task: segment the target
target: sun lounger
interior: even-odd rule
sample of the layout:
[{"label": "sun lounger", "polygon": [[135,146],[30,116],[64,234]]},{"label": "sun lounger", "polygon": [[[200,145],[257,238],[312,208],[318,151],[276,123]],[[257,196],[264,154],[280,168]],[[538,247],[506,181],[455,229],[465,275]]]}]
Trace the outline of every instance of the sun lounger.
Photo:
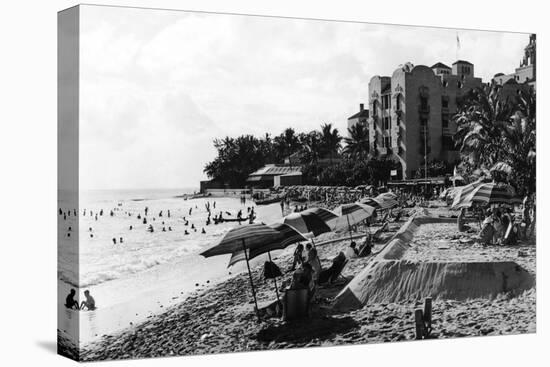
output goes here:
[{"label": "sun lounger", "polygon": [[283,308],[283,320],[288,321],[303,318],[309,316],[309,299],[310,297],[308,289],[287,289],[284,293],[282,298]]},{"label": "sun lounger", "polygon": [[389,226],[389,222],[385,222],[383,226],[376,230],[373,235],[373,241],[376,241],[380,239],[382,232],[383,232],[387,230]]},{"label": "sun lounger", "polygon": [[322,271],[319,277],[319,284],[332,283],[336,282],[339,277],[340,277],[342,272],[349,260],[346,260],[338,266],[336,267],[332,267],[328,269]]}]

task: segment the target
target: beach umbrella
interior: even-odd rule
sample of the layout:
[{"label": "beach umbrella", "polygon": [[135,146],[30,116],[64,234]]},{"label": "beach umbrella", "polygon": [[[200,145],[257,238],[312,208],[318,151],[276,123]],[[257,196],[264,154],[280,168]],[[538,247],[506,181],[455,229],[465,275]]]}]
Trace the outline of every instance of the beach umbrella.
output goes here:
[{"label": "beach umbrella", "polygon": [[319,208],[313,208],[302,211],[303,212],[292,213],[282,218],[282,222],[294,228],[302,234],[311,233],[315,236],[325,232],[329,232],[333,229],[327,223],[331,220],[337,218],[337,214],[325,209]]},{"label": "beach umbrella", "polygon": [[374,207],[365,204],[359,203],[352,203],[350,204],[345,204],[341,205],[334,210],[335,213],[340,216],[330,221],[334,229],[345,228],[346,223],[350,234],[350,240],[351,238],[351,226],[364,220],[370,217],[374,213],[375,209]]},{"label": "beach umbrella", "polygon": [[477,180],[477,181],[464,186],[460,186],[455,188],[454,193],[454,197],[453,202],[451,206],[452,209],[458,209],[471,206],[472,202],[468,201],[469,196],[473,191],[481,182],[481,180]]},{"label": "beach umbrella", "polygon": [[247,249],[251,249],[260,247],[267,242],[269,243],[279,241],[283,239],[283,235],[275,229],[264,224],[248,224],[250,225],[239,226],[232,229],[225,234],[218,244],[199,254],[205,257],[209,257],[226,254],[231,254],[240,250],[243,251],[246,262],[255,305],[256,312],[259,320],[257,299],[247,254]]},{"label": "beach umbrella", "polygon": [[384,193],[386,194],[381,194],[374,198],[366,198],[361,200],[360,203],[373,207],[376,209],[390,209],[398,205],[395,194],[385,195],[389,193]]},{"label": "beach umbrella", "polygon": [[[309,240],[304,235],[288,224],[282,223],[276,223],[268,225],[269,226],[282,234],[282,237],[272,242],[267,241],[256,247],[248,249],[247,253],[248,261],[258,256],[267,252],[269,254],[270,251],[285,248],[292,244]],[[245,260],[245,252],[241,249],[232,253],[232,256],[229,262],[228,267]]]},{"label": "beach umbrella", "polygon": [[[284,223],[276,223],[268,225],[270,227],[281,233],[282,238],[278,239],[273,242],[266,242],[260,246],[245,250],[240,250],[233,253],[229,263],[228,267],[233,265],[240,261],[244,260],[248,261],[262,254],[267,252],[269,261],[272,262],[270,250],[283,249],[290,245],[298,242],[307,241],[305,237],[294,228]],[[280,301],[279,298],[278,288],[276,278],[273,278],[277,300]]]},{"label": "beach umbrella", "polygon": [[482,183],[475,188],[469,196],[467,200],[484,204],[509,204],[507,205],[521,204],[522,202],[521,198],[517,196],[515,190],[511,186],[497,183]]}]

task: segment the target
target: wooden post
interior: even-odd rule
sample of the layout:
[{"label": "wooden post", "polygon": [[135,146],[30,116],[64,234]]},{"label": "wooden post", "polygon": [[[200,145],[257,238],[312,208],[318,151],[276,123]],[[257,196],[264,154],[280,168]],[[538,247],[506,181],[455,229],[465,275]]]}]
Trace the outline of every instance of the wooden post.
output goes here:
[{"label": "wooden post", "polygon": [[431,333],[432,327],[432,298],[428,296],[425,300],[424,307],[424,314],[423,314],[425,329],[425,336],[427,337]]},{"label": "wooden post", "polygon": [[416,309],[415,311],[415,315],[416,335],[416,339],[418,340],[423,339],[424,333],[424,328],[423,313],[422,309]]},{"label": "wooden post", "polygon": [[255,290],[253,282],[251,270],[249,265],[249,261],[246,249],[244,237],[242,240],[242,245],[247,265],[250,282],[255,305],[255,310],[258,320],[259,323],[260,319],[257,301]]}]

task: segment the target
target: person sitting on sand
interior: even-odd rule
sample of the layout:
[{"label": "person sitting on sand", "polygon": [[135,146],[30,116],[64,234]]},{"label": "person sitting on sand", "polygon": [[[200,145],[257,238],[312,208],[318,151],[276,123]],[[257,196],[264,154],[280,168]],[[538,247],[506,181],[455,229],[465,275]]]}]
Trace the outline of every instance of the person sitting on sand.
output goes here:
[{"label": "person sitting on sand", "polygon": [[152,233],[154,232],[154,229],[152,225],[150,224],[148,228],[148,231]]},{"label": "person sitting on sand", "polygon": [[333,282],[340,273],[342,271],[342,267],[345,263],[347,259],[343,252],[339,252],[339,253],[332,261],[331,267],[327,269],[322,271],[319,278],[319,285],[327,282]]},{"label": "person sitting on sand", "polygon": [[113,245],[114,243],[116,246],[117,240],[116,242],[116,238],[112,238]]},{"label": "person sitting on sand", "polygon": [[349,246],[344,252],[346,258],[353,258],[358,257],[359,253],[358,249],[357,251],[356,242],[352,240]]},{"label": "person sitting on sand", "polygon": [[364,240],[363,243],[358,251],[358,257],[362,257],[369,256],[372,252],[372,244],[373,240],[372,235],[370,233],[366,235]]},{"label": "person sitting on sand", "polygon": [[189,235],[189,233],[186,229],[184,232],[184,235]]},{"label": "person sitting on sand", "polygon": [[492,244],[494,233],[495,231],[493,225],[493,218],[492,213],[490,209],[487,210],[485,221],[484,219],[482,226],[482,227],[479,234],[480,240],[480,242],[484,245],[488,245]]},{"label": "person sitting on sand", "polygon": [[172,231],[172,227],[170,225],[168,228],[168,231]]},{"label": "person sitting on sand", "polygon": [[78,310],[79,308],[78,302],[74,299],[74,297],[76,293],[74,289],[71,289],[69,294],[68,294],[66,298],[65,307],[70,309],[74,309]]},{"label": "person sitting on sand", "polygon": [[206,232],[204,228],[202,228],[201,232],[202,234],[206,234]]},{"label": "person sitting on sand", "polygon": [[86,300],[84,301],[82,301],[80,308],[82,310],[83,310],[85,306],[89,311],[92,311],[96,309],[95,302],[94,298],[91,296],[89,290],[85,290],[87,291],[84,291],[84,296],[85,294]]},{"label": "person sitting on sand", "polygon": [[191,224],[191,229],[195,229],[195,228],[194,224]]}]

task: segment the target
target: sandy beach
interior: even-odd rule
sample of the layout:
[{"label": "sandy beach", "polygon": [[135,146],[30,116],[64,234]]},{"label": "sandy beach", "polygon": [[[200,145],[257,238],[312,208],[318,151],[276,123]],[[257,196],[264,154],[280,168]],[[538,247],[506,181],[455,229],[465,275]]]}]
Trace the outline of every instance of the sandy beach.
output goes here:
[{"label": "sandy beach", "polygon": [[[357,309],[341,311],[330,308],[333,299],[351,279],[363,270],[374,257],[352,258],[343,271],[343,278],[334,284],[320,287],[317,292],[310,318],[292,322],[284,322],[274,317],[258,322],[253,311],[253,303],[247,273],[242,273],[205,289],[195,291],[182,302],[166,308],[163,312],[148,316],[146,321],[132,325],[119,332],[104,336],[84,347],[79,357],[82,361],[231,352],[273,349],[415,340],[414,309],[422,305],[423,299],[406,299],[395,302],[369,303]],[[439,298],[433,299],[433,329],[431,339],[489,335],[505,335],[536,332],[536,287],[518,293],[503,292],[496,296],[458,300]],[[475,233],[458,232],[455,224],[426,224],[417,231],[403,260],[421,262],[445,261],[478,262],[492,262],[513,261],[534,276],[536,251],[534,241],[510,247],[494,246],[483,247],[475,241]],[[262,266],[254,266],[253,278],[258,290],[258,302],[275,300],[273,282],[262,279]],[[349,239],[317,247],[323,268],[330,266],[331,259],[349,246]],[[374,248],[374,254],[381,250],[394,233],[404,224],[407,218],[391,224],[389,230]],[[273,260],[284,270],[291,265],[292,250],[288,249]],[[432,215],[453,214],[445,208],[430,209]],[[317,237],[316,243],[341,235],[330,233]],[[290,272],[284,275],[284,280],[290,277]]]}]

